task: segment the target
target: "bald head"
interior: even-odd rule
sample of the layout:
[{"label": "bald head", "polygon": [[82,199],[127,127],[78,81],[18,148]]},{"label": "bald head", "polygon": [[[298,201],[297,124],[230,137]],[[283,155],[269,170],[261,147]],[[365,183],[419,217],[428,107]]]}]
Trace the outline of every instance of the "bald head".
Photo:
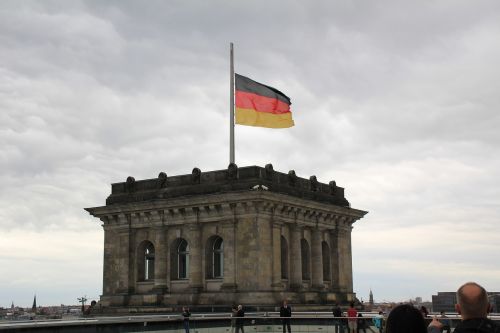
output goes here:
[{"label": "bald head", "polygon": [[478,284],[474,282],[468,282],[461,286],[457,291],[457,312],[459,312],[464,320],[468,319],[479,318],[484,318],[488,315],[489,307],[488,299],[486,291],[483,287]]}]

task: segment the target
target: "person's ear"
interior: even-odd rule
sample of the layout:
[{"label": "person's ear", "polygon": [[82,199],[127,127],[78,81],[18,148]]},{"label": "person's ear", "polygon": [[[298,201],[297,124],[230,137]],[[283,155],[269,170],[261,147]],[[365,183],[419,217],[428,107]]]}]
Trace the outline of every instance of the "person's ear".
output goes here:
[{"label": "person's ear", "polygon": [[455,309],[458,314],[462,314],[461,313],[460,305],[459,304],[455,304]]}]

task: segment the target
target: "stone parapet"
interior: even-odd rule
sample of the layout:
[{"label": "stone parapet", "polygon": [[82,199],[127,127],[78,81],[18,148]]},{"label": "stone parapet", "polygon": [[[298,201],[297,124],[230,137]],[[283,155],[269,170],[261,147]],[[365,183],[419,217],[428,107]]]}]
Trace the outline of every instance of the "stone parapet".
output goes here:
[{"label": "stone parapet", "polygon": [[280,193],[309,200],[333,204],[349,208],[349,203],[344,196],[344,188],[337,186],[334,180],[327,184],[317,182],[316,176],[312,176],[308,179],[297,177],[293,169],[287,174],[275,171],[270,163],[265,168],[254,166],[237,168],[233,163],[227,170],[201,172],[198,168],[194,168],[192,174],[168,177],[163,171],[157,178],[136,181],[133,177],[128,177],[126,182],[112,184],[112,192],[106,201],[106,205],[137,202],[186,196],[201,195],[239,191],[256,188],[265,189],[271,192]]}]

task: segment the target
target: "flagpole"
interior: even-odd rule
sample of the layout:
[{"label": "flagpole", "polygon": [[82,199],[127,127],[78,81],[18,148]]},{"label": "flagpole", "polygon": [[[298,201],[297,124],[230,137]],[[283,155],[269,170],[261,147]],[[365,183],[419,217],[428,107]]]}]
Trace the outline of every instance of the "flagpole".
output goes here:
[{"label": "flagpole", "polygon": [[235,126],[234,121],[234,71],[233,48],[233,44],[231,41],[230,46],[230,163],[235,163],[235,153],[234,130]]}]

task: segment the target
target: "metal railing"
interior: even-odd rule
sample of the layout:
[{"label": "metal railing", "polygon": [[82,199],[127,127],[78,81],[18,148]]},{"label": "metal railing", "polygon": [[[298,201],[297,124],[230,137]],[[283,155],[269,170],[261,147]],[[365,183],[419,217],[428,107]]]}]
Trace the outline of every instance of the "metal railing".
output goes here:
[{"label": "metal railing", "polygon": [[[247,313],[244,318],[231,317],[230,313],[214,313],[192,314],[189,320],[189,333],[238,333],[270,333],[283,333],[283,319],[289,319],[292,333],[347,333],[347,317],[334,318],[330,312],[294,312],[291,318],[280,318],[278,312],[265,312],[263,313]],[[58,332],[73,332],[76,326],[79,332],[116,332],[116,328],[120,327],[120,332],[148,332],[185,333],[184,321],[182,316],[178,314],[166,314],[164,315],[145,315],[101,317],[85,318],[69,320],[51,320],[39,321],[35,320],[20,322],[0,323],[0,332],[50,332],[53,328],[57,327]],[[360,332],[380,332],[379,328],[375,326],[375,319],[378,313],[362,312],[362,317],[355,318],[360,325]],[[458,315],[451,314],[446,318],[437,318],[449,321],[451,333],[461,319]],[[500,315],[493,315],[489,318],[500,322]],[[430,323],[432,315],[426,318]]]}]

